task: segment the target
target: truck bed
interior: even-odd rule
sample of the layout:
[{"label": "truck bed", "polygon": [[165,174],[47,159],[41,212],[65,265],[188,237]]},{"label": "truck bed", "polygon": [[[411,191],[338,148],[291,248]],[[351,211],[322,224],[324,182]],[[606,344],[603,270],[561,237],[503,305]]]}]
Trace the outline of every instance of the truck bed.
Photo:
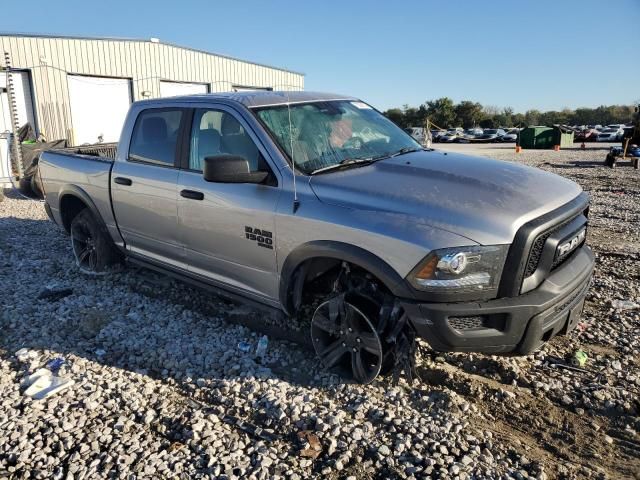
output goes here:
[{"label": "truck bed", "polygon": [[[60,199],[67,193],[73,192],[79,193],[91,201],[100,214],[107,226],[111,225],[115,226],[115,221],[112,213],[110,195],[110,177],[114,158],[89,154],[98,153],[98,149],[84,153],[74,153],[79,150],[84,152],[88,151],[81,148],[75,147],[65,149],[42,152],[39,163],[39,171],[48,205],[56,223],[62,225],[62,220],[60,214]],[[109,148],[101,153],[109,152]]]},{"label": "truck bed", "polygon": [[83,156],[87,156],[105,158],[115,160],[117,152],[117,143],[104,143],[104,144],[82,145],[84,146],[67,147],[63,149],[56,149],[57,152],[73,154]]}]

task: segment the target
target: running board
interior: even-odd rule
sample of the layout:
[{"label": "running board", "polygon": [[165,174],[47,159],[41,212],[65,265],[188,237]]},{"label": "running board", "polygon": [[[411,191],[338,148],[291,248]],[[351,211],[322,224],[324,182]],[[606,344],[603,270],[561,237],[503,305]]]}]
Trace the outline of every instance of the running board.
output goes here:
[{"label": "running board", "polygon": [[278,314],[284,319],[287,315],[279,308],[231,291],[221,287],[202,280],[181,271],[176,270],[146,258],[142,258],[128,251],[125,259],[129,262],[148,269],[167,275],[184,282],[215,294],[220,297],[232,302],[250,306],[258,310],[272,314]]}]

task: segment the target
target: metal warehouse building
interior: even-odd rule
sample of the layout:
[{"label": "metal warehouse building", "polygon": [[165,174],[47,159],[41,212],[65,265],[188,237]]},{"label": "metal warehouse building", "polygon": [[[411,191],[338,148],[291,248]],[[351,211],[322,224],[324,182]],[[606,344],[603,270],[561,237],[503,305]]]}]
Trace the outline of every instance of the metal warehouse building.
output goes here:
[{"label": "metal warehouse building", "polygon": [[[199,93],[240,90],[301,90],[305,87],[303,74],[225,56],[163,43],[156,39],[144,40],[99,38],[59,37],[32,35],[0,34],[0,132],[11,130],[11,116],[9,112],[8,88],[12,88],[12,95],[19,126],[29,122],[37,133],[49,140],[67,139],[71,145],[117,141],[128,107],[132,101],[150,98]],[[7,80],[7,65],[11,72],[11,81]]]}]

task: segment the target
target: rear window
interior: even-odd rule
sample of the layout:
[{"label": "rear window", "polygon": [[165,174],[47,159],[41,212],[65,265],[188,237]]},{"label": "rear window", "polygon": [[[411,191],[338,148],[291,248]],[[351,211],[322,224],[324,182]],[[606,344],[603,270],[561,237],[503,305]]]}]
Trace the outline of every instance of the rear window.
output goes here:
[{"label": "rear window", "polygon": [[129,160],[138,161],[168,166],[175,166],[176,151],[178,136],[183,113],[183,109],[149,109],[140,113],[136,121],[129,150]]}]

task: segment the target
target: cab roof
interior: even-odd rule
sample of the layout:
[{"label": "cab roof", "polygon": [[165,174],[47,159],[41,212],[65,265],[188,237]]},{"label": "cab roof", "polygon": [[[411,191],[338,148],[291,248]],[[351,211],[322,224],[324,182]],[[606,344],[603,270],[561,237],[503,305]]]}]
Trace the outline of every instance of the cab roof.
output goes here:
[{"label": "cab roof", "polygon": [[136,103],[142,103],[149,104],[160,102],[164,104],[174,102],[191,102],[195,103],[204,102],[209,102],[213,100],[220,100],[235,101],[249,108],[319,101],[340,100],[357,100],[356,98],[337,94],[318,92],[296,91],[246,91],[242,92],[224,92],[160,98],[156,99],[144,100]]}]

